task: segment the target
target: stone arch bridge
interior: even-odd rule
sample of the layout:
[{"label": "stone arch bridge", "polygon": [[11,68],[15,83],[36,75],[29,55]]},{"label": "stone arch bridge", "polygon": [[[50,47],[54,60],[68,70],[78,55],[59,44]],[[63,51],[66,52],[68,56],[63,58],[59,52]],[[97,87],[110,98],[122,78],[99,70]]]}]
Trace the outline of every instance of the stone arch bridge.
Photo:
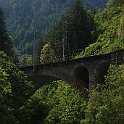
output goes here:
[{"label": "stone arch bridge", "polygon": [[118,65],[124,63],[124,50],[120,50],[120,51],[113,52],[108,54],[93,56],[83,58],[72,60],[60,62],[45,64],[40,65],[36,65],[35,68],[33,66],[29,66],[21,68],[21,70],[29,76],[29,79],[35,82],[35,86],[36,90],[38,89],[47,82],[49,82],[60,79],[61,80],[63,80],[67,82],[79,91],[81,95],[87,94],[87,91],[93,89],[96,85],[98,83],[103,83],[104,81],[104,76],[107,72],[108,68],[110,64]]}]

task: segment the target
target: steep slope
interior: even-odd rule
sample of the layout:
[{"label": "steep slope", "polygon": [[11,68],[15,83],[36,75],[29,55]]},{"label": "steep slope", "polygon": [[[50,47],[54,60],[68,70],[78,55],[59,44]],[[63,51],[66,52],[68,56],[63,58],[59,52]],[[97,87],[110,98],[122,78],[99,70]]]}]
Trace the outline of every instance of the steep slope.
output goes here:
[{"label": "steep slope", "polygon": [[97,29],[95,33],[96,35],[97,33],[98,37],[95,43],[91,44],[87,47],[86,47],[84,51],[81,52],[79,56],[76,57],[81,57],[85,56],[94,55],[104,54],[118,50],[123,49],[124,49],[124,15],[124,4],[121,4],[121,6],[115,7],[116,6],[109,7],[105,9],[104,10],[104,11],[97,14],[96,13],[95,20]]},{"label": "steep slope", "polygon": [[[12,0],[0,0],[0,5],[3,9],[5,13],[7,20],[6,19],[9,32],[13,37],[14,39],[14,45],[19,46],[20,49],[24,51],[27,49],[26,51],[28,52],[32,50],[28,48],[31,48],[32,42],[34,36],[33,34],[35,29],[41,37],[41,34],[45,34],[56,18],[58,17],[63,13],[72,5],[75,0],[35,0]],[[86,5],[90,7],[90,8],[94,7],[95,8],[104,8],[105,6],[105,0],[93,0],[95,1],[89,0],[85,0]],[[37,37],[39,37],[38,35]]]}]

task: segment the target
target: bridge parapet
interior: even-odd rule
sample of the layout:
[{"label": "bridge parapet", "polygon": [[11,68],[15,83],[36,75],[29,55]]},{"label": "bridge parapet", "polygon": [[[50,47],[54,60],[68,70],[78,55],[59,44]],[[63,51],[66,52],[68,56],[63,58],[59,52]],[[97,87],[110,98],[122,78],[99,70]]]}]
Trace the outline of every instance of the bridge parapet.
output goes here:
[{"label": "bridge parapet", "polygon": [[[44,78],[47,78],[47,80],[49,75],[50,77],[50,81],[57,79],[59,79],[63,80],[67,82],[71,85],[77,87],[81,93],[81,94],[85,94],[83,93],[82,93],[81,89],[85,89],[85,87],[91,90],[95,87],[98,82],[102,83],[104,79],[104,76],[107,72],[107,70],[110,64],[118,65],[124,63],[124,50],[120,50],[120,51],[113,52],[108,54],[93,56],[71,60],[60,62],[44,64],[40,65],[36,65],[35,68],[32,66],[30,66],[22,68],[20,69],[23,71],[27,74],[28,74],[29,78],[32,77],[33,81],[35,78],[37,82],[39,80],[39,83],[36,89],[44,84],[43,81]],[[80,84],[75,84],[75,83],[79,83]],[[41,78],[38,79],[38,76],[39,77]],[[47,77],[42,77],[45,76]],[[47,81],[49,81],[48,79]],[[53,77],[55,78],[52,78]],[[82,81],[79,81],[80,80]]]}]

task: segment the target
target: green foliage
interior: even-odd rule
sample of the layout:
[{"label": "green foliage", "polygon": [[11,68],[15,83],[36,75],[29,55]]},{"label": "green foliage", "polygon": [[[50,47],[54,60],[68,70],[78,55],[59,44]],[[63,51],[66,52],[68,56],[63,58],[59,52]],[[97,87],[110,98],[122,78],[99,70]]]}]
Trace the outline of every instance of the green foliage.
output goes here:
[{"label": "green foliage", "polygon": [[[79,120],[84,118],[84,111],[86,104],[86,102],[85,101],[81,99],[80,95],[66,83],[63,81],[56,81],[44,86],[39,89],[26,104],[25,106],[24,106],[20,109],[21,113],[21,118],[24,124],[27,123],[31,122],[35,122],[35,124],[40,124],[38,123],[47,124],[54,124],[58,123],[65,124],[73,124],[71,123],[77,124],[81,121]],[[33,119],[35,120],[32,120]]]},{"label": "green foliage", "polygon": [[31,92],[31,88],[33,88],[31,84],[31,82],[26,81],[27,78],[25,74],[24,76],[24,73],[20,71],[19,70],[8,58],[4,53],[0,51],[0,68],[2,68],[4,73],[8,75],[7,79],[11,85],[12,93],[10,104],[12,106],[16,108],[18,106],[24,102],[30,93]]},{"label": "green foliage", "polygon": [[55,51],[52,49],[50,44],[45,44],[41,50],[40,59],[40,63],[42,64],[46,63],[53,62],[56,60]]},{"label": "green foliage", "polygon": [[93,20],[92,19],[86,11],[83,5],[80,0],[76,0],[76,1],[65,15],[61,16],[58,21],[54,24],[52,28],[51,28],[46,36],[46,41],[50,43],[52,48],[55,49],[56,55],[59,59],[59,57],[62,58],[63,50],[63,44],[64,46],[65,55],[68,58],[80,51],[90,44],[91,37],[91,33],[93,26],[91,25]]},{"label": "green foliage", "polygon": [[10,112],[8,104],[10,100],[9,100],[12,94],[11,87],[11,85],[7,78],[8,78],[9,75],[6,74],[0,66],[0,122],[3,124],[7,122],[6,116],[8,116],[9,110]]},{"label": "green foliage", "polygon": [[124,73],[123,68],[124,70],[124,65],[117,66],[113,66],[111,65],[105,78],[105,83],[102,85],[99,84],[96,89],[93,90],[90,94],[90,96],[88,102],[82,99],[81,98],[79,94],[66,83],[63,81],[57,81],[50,83],[52,84],[47,84],[39,89],[22,107],[21,106],[18,114],[19,120],[19,121],[24,124],[28,123],[35,124],[58,124],[56,123],[65,124],[112,124],[110,123],[117,124],[123,124],[124,118],[124,87]]},{"label": "green foliage", "polygon": [[[111,66],[106,77],[104,85],[99,85],[94,91],[90,93],[90,97],[87,106],[87,102],[81,99],[78,93],[67,84],[63,81],[57,81],[50,84],[48,84],[40,88],[22,107],[20,107],[18,114],[17,112],[18,121],[15,115],[15,110],[10,103],[8,105],[8,101],[11,101],[12,98],[14,94],[13,94],[16,89],[13,83],[15,79],[17,83],[18,82],[18,88],[16,84],[16,88],[20,91],[15,93],[16,98],[21,100],[24,101],[24,98],[22,99],[23,94],[25,97],[24,91],[28,91],[22,88],[27,87],[20,82],[19,79],[22,81],[24,77],[24,75],[21,76],[16,69],[15,69],[13,64],[11,63],[3,52],[1,52],[0,57],[1,66],[0,70],[0,77],[1,75],[0,82],[1,82],[0,89],[0,95],[2,97],[4,93],[4,99],[0,97],[2,106],[1,107],[4,112],[0,113],[0,118],[2,123],[16,124],[20,122],[20,123],[24,124],[28,123],[33,124],[54,124],[58,123],[65,124],[80,124],[78,123],[85,124],[109,124],[113,123],[115,124],[120,123],[118,124],[123,124],[124,109],[124,84],[123,86],[124,80],[124,65],[118,67],[114,66]],[[11,76],[17,74],[19,78],[18,78],[15,76]],[[18,103],[14,103],[15,106]]]},{"label": "green foliage", "polygon": [[95,89],[90,93],[90,97],[88,103],[82,99],[80,98],[79,94],[66,83],[63,81],[56,81],[46,85],[40,88],[27,102],[24,106],[20,108],[20,119],[24,124],[28,123],[43,124],[54,124],[58,123],[63,124],[109,124],[113,123],[114,124],[120,123],[118,124],[123,124],[124,118],[123,119],[124,113],[124,82],[124,65],[120,65],[119,67],[117,66],[110,66],[107,76],[105,78],[105,84],[101,85],[98,85],[96,89]]},{"label": "green foliage", "polygon": [[112,124],[110,123],[117,124],[123,124],[124,120],[124,84],[124,65],[120,65],[119,67],[115,66],[110,66],[109,71],[108,69],[108,74],[105,78],[105,84],[103,85],[98,85],[98,87],[91,93],[90,94],[90,99],[89,99],[87,108],[85,112],[86,112],[86,119],[81,121],[82,124]]},{"label": "green foliage", "polygon": [[124,5],[124,1],[122,0],[109,0],[108,5],[108,7],[115,6],[113,7],[123,6]]},{"label": "green foliage", "polygon": [[[27,76],[22,72],[14,65],[4,53],[0,51],[0,123],[3,124],[68,124],[123,124],[124,120],[124,65],[116,66],[110,66],[107,76],[105,76],[105,83],[102,85],[99,84],[96,89],[91,92],[90,91],[89,100],[87,101],[81,98],[79,94],[69,85],[63,81],[55,81],[51,83],[47,84],[39,89],[33,96],[29,97],[33,90],[31,82],[27,81]],[[51,43],[49,43],[44,45],[43,49],[41,51],[41,55],[40,57],[41,63],[54,62],[59,55],[62,56],[62,41],[64,37],[65,43],[65,47],[69,43],[70,48],[66,47],[65,50],[67,52],[66,56],[78,52],[89,43],[88,37],[90,40],[92,25],[92,17],[87,14],[80,2],[80,0],[77,1],[71,8],[66,15],[62,16],[55,24],[48,34],[47,41]],[[116,2],[118,6],[112,6],[108,8],[103,11],[96,14],[95,18],[96,28],[93,34],[98,34],[93,37],[98,37],[95,43],[91,44],[82,51],[77,57],[82,57],[92,55],[96,55],[111,52],[120,49],[124,48],[124,19],[123,14],[124,10],[122,6],[120,6],[120,0]],[[24,55],[20,60],[20,65],[32,65],[31,61],[32,57],[28,55]],[[5,27],[3,19],[0,22],[1,26]],[[5,28],[1,28],[0,31],[4,32],[8,38],[8,36],[5,32]],[[5,43],[10,43],[9,39],[4,38],[6,39]],[[5,46],[6,50],[9,50],[10,46]],[[25,46],[30,49],[30,43]],[[44,6],[47,10],[52,10],[47,7]],[[0,40],[1,44],[3,45],[3,40]],[[40,10],[34,7],[34,10]],[[41,16],[37,19],[41,20]],[[28,36],[28,32],[26,32],[26,36]],[[0,35],[3,39],[2,33]],[[19,31],[21,35],[22,31]],[[1,47],[2,50],[5,47]],[[25,40],[22,44],[24,45]],[[16,6],[16,2],[14,5]]]},{"label": "green foliage", "polygon": [[92,44],[90,44],[86,49],[85,47],[85,51],[79,54],[76,58],[78,58],[91,55],[96,55],[109,53],[117,50],[124,49],[124,19],[123,14],[124,16],[124,10],[123,6],[121,7],[114,7],[108,8],[103,11],[96,14],[95,19],[97,29],[96,30],[96,34],[98,34],[98,37],[96,42]]},{"label": "green foliage", "polygon": [[31,66],[32,64],[32,56],[27,54],[23,54],[23,55],[19,57],[19,61],[18,61],[17,65],[21,67],[27,66]]},{"label": "green foliage", "polygon": [[7,33],[5,24],[5,20],[3,12],[1,8],[0,9],[0,50],[5,52],[8,56],[12,57],[13,55],[12,39]]},{"label": "green foliage", "polygon": [[18,108],[19,107],[23,104],[30,95],[33,89],[32,83],[26,80],[27,78],[24,74],[23,72],[19,71],[19,70],[9,59],[6,55],[5,53],[0,51],[0,123],[3,124],[19,124],[19,122],[17,118],[17,114]]},{"label": "green foliage", "polygon": [[19,119],[22,124],[28,124],[26,123],[33,124],[44,124],[44,118],[47,116],[48,112],[48,105],[43,103],[41,100],[42,99],[37,98],[37,96],[35,97],[30,97],[32,98],[28,100],[26,104],[19,108],[21,109],[19,110],[20,112],[18,113]]},{"label": "green foliage", "polygon": [[[34,29],[37,30],[38,34],[40,34],[40,36],[37,37],[37,39],[40,39],[41,35],[42,35],[46,34],[46,33],[51,26],[52,26],[53,22],[65,12],[67,11],[69,7],[73,4],[75,0],[56,0],[58,1],[50,0],[27,0],[0,0],[0,5],[4,11],[7,19],[7,25],[9,33],[14,37],[14,45],[15,45],[25,54],[28,52],[28,54],[31,54],[32,52],[32,43],[31,43],[33,40],[33,31]],[[89,0],[81,0],[84,1],[87,6],[87,7],[94,8],[104,8],[105,6],[105,0],[93,0],[95,1]],[[28,50],[27,49],[26,43],[27,45],[28,43]]]}]

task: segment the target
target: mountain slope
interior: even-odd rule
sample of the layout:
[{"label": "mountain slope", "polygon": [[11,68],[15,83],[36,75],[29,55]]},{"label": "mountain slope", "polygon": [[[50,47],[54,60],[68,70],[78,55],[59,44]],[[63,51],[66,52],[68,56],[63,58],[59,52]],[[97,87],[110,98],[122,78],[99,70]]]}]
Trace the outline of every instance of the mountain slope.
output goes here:
[{"label": "mountain slope", "polygon": [[[49,28],[55,20],[57,18],[63,13],[73,4],[75,0],[34,0],[11,0],[0,0],[0,7],[2,7],[5,13],[8,29],[9,34],[13,36],[14,40],[14,45],[19,46],[20,49],[24,51],[27,49],[26,51],[28,52],[32,50],[28,48],[31,48],[32,42],[34,35],[33,36],[34,32],[35,29],[41,37],[41,34],[45,34]],[[91,8],[93,7],[96,8],[104,8],[105,6],[105,0],[93,0],[95,1],[89,0],[85,0],[85,4]],[[37,37],[39,37],[38,35]]]},{"label": "mountain slope", "polygon": [[117,50],[124,49],[124,15],[124,4],[121,4],[121,6],[115,7],[114,6],[103,9],[105,10],[101,12],[96,14],[95,19],[95,21],[97,25],[97,29],[95,33],[96,34],[98,34],[98,37],[95,43],[91,44],[87,47],[86,46],[85,50],[80,53],[76,58],[84,57],[92,55],[96,55],[109,53]]}]

